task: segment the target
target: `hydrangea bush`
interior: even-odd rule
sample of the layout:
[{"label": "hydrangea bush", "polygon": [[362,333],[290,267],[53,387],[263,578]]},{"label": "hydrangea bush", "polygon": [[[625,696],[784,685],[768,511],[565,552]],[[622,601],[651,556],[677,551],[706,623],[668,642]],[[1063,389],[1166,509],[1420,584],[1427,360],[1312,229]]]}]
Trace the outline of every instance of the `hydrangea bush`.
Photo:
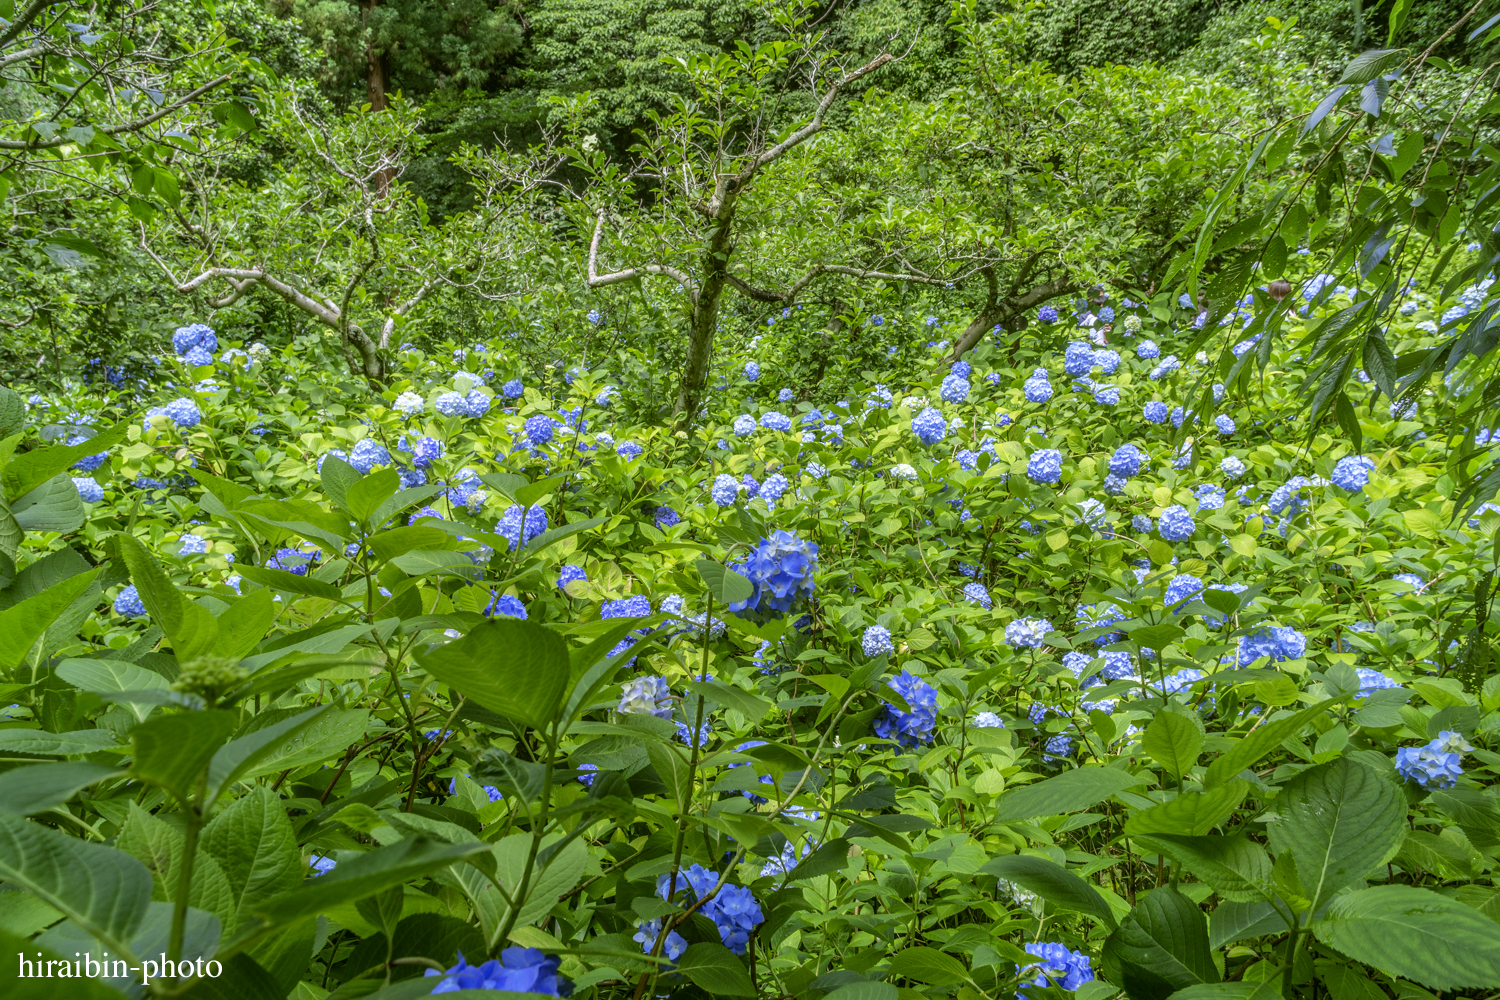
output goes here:
[{"label": "hydrangea bush", "polygon": [[[209,954],[268,996],[407,996],[484,989],[566,996],[819,996],[852,987],[887,996],[1272,996],[1478,995],[1500,987],[1500,926],[1494,920],[1500,684],[1487,653],[1499,513],[1464,508],[1443,465],[1460,442],[1437,429],[1457,398],[1438,388],[1398,415],[1370,389],[1355,401],[1361,449],[1300,423],[1295,336],[1268,351],[1280,376],[1244,395],[1190,348],[1198,312],[1167,297],[1153,307],[1112,300],[1110,340],[1068,341],[1099,303],[1050,303],[1042,338],[979,345],[958,366],[896,358],[845,398],[798,400],[753,351],[722,358],[706,411],[686,429],[638,419],[629,379],[606,358],[532,373],[500,338],[456,367],[451,350],[396,352],[395,376],[378,398],[339,401],[340,377],[291,352],[254,351],[189,324],[163,347],[194,366],[194,382],[123,387],[95,400],[0,395],[0,430],[18,442],[0,476],[0,655],[7,689],[0,855],[14,950],[54,959],[92,948],[162,961]],[[1422,343],[1418,324],[1446,307],[1436,293],[1389,332]],[[1289,324],[1312,323],[1348,304],[1339,291]],[[887,309],[880,331],[932,327]],[[144,996],[130,971],[99,988]],[[314,407],[277,388],[320,393]]]}]

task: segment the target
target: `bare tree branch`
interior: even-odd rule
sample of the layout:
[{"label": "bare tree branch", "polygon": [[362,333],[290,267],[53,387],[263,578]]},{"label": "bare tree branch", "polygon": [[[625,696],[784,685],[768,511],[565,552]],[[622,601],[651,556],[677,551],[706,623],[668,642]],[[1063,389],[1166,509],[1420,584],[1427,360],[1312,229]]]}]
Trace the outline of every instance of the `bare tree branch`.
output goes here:
[{"label": "bare tree branch", "polygon": [[656,274],[672,277],[688,294],[696,305],[698,291],[696,285],[688,275],[678,269],[658,264],[647,264],[603,275],[598,274],[597,264],[598,252],[605,220],[605,212],[601,209],[597,214],[587,262],[587,284],[589,288],[600,288],[634,279],[644,274]]},{"label": "bare tree branch", "polygon": [[[231,79],[230,75],[224,75],[192,91],[177,101],[144,118],[118,125],[99,127],[95,131],[109,135],[137,131],[150,125]],[[37,150],[57,147],[78,141],[65,135],[59,135],[47,140],[32,142],[21,140],[0,140],[0,149],[19,150]]]}]

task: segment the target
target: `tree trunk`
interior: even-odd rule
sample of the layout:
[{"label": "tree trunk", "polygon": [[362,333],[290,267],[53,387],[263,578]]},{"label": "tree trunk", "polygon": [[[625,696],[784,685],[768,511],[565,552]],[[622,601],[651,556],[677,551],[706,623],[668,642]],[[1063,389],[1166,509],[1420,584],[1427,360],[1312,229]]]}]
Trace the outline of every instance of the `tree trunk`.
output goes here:
[{"label": "tree trunk", "polygon": [[[378,0],[369,0],[364,13],[364,21],[367,34],[366,52],[367,68],[367,101],[372,113],[386,111],[388,107],[386,72],[382,56],[368,36],[369,28],[369,16],[377,5]],[[376,186],[379,196],[384,197],[394,179],[394,168],[383,168],[376,173]]]},{"label": "tree trunk", "polygon": [[713,342],[721,299],[727,282],[728,260],[732,252],[731,239],[733,212],[731,207],[718,219],[703,254],[701,266],[702,278],[691,314],[688,353],[674,412],[681,424],[688,425],[695,419],[702,403],[713,352]]}]

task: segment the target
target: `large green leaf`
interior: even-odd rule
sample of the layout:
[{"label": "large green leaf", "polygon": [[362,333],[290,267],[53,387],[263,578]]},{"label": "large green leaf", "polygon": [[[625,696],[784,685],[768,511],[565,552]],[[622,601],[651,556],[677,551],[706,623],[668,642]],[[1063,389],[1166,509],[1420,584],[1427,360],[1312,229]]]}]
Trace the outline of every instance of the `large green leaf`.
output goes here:
[{"label": "large green leaf", "polygon": [[1334,698],[1306,708],[1288,717],[1261,726],[1248,736],[1242,739],[1208,766],[1205,776],[1205,787],[1210,788],[1227,783],[1247,768],[1251,767],[1285,740],[1296,735],[1314,719],[1345,698]]},{"label": "large green leaf", "polygon": [[[70,478],[60,475],[81,459],[105,451],[124,440],[130,426],[129,421],[122,421],[76,445],[55,445],[38,448],[13,457],[4,466],[0,479],[3,479],[5,496],[12,500],[23,496],[47,482],[61,480],[72,486]],[[6,429],[0,426],[0,433]]]},{"label": "large green leaf", "polygon": [[185,805],[195,795],[212,758],[234,731],[236,718],[233,712],[220,710],[164,714],[131,729],[134,752],[133,772],[136,777],[166,789]]},{"label": "large green leaf", "polygon": [[46,531],[66,533],[77,530],[85,520],[85,509],[77,488],[68,475],[59,475],[42,483],[10,503],[10,511],[18,527],[25,531],[41,532]]},{"label": "large green leaf", "polygon": [[1143,749],[1159,764],[1165,768],[1179,781],[1196,763],[1205,741],[1204,725],[1197,715],[1166,709],[1159,712],[1146,728],[1142,741]]},{"label": "large green leaf", "polygon": [[1227,900],[1242,901],[1267,899],[1272,887],[1272,865],[1264,847],[1245,836],[1201,836],[1164,834],[1136,837],[1135,848],[1142,854],[1159,853],[1182,865],[1184,869],[1211,887]]},{"label": "large green leaf", "polygon": [[98,571],[92,570],[61,581],[7,609],[0,612],[0,672],[8,673],[21,665],[36,642],[93,584]]},{"label": "large green leaf", "polygon": [[210,612],[187,598],[163,571],[155,558],[132,536],[122,533],[115,536],[140,598],[154,622],[166,633],[180,662],[184,663],[212,652],[217,642],[218,624]]},{"label": "large green leaf", "polygon": [[708,558],[700,558],[694,561],[699,574],[703,579],[714,599],[721,606],[747,601],[754,593],[754,586],[746,577]]},{"label": "large green leaf", "polygon": [[0,811],[16,815],[31,815],[66,803],[77,791],[106,779],[125,773],[107,765],[85,762],[57,762],[18,767],[0,774]]},{"label": "large green leaf", "polygon": [[341,597],[340,589],[331,584],[302,575],[292,573],[286,570],[248,565],[236,566],[236,571],[249,580],[272,590],[338,601]]},{"label": "large green leaf", "polygon": [[491,849],[491,845],[479,842],[458,844],[439,843],[419,838],[412,838],[378,849],[341,863],[330,873],[309,880],[303,886],[259,903],[251,910],[262,929],[317,914],[346,903],[351,903],[395,885],[399,885]]},{"label": "large green leaf", "polygon": [[418,655],[418,661],[430,674],[481,706],[499,714],[539,729],[544,728],[556,718],[569,679],[570,661],[566,645],[561,636],[541,624],[502,617],[479,624],[463,638],[434,647]]},{"label": "large green leaf", "polygon": [[309,709],[269,726],[251,732],[220,747],[209,762],[207,782],[207,802],[212,803],[229,785],[251,774],[258,765],[292,743],[296,736],[318,721],[320,717],[333,710],[331,703]]},{"label": "large green leaf", "polygon": [[1122,791],[1148,783],[1150,776],[1138,776],[1114,767],[1083,767],[1007,792],[998,801],[993,822],[1002,823],[1079,811],[1090,807]]},{"label": "large green leaf", "polygon": [[[58,952],[41,949],[38,943],[0,929],[0,953],[18,956],[14,973],[6,977],[5,1000],[59,1000],[59,979],[46,976],[47,962],[60,962],[65,961]],[[85,977],[66,980],[65,992],[67,1000],[125,1000],[125,994],[96,978]],[[66,961],[70,963],[81,960],[69,954]],[[94,954],[93,958],[97,963],[99,956]]]},{"label": "large green leaf", "polygon": [[[66,659],[54,669],[55,676],[82,690],[104,695],[117,695],[124,692],[146,692],[165,691],[170,683],[160,674],[132,663],[110,660]],[[138,702],[124,702],[134,713],[139,721],[144,721],[155,705],[155,701],[143,700]]]},{"label": "large green leaf", "polygon": [[394,469],[384,468],[363,477],[348,487],[345,496],[345,508],[356,520],[369,526],[369,520],[400,488],[400,477]]},{"label": "large green leaf", "polygon": [[258,760],[238,774],[237,781],[286,770],[342,754],[351,743],[361,741],[369,724],[370,712],[365,709],[341,709],[329,707],[307,723],[284,735]]},{"label": "large green leaf", "polygon": [[968,973],[963,964],[953,957],[929,947],[922,946],[903,950],[895,955],[890,961],[889,974],[936,986],[953,985],[968,979]]},{"label": "large green leaf", "polygon": [[699,942],[689,946],[676,963],[676,970],[686,976],[697,986],[710,994],[746,997],[754,997],[756,992],[742,960],[737,957],[721,944],[713,942]]},{"label": "large green leaf", "polygon": [[1117,924],[1113,913],[1099,892],[1081,877],[1052,861],[1032,855],[1011,855],[992,859],[979,868],[980,872],[991,874],[1020,886],[1051,902],[1058,907],[1095,916],[1111,929]]},{"label": "large green leaf", "polygon": [[0,812],[0,876],[35,894],[120,953],[127,953],[127,945],[143,921],[152,893],[151,876],[143,865],[123,852],[62,834],[22,818]]},{"label": "large green leaf", "polygon": [[214,653],[218,656],[237,662],[254,650],[266,634],[275,618],[276,608],[271,593],[265,589],[251,591],[220,614],[217,619],[217,637]]},{"label": "large green leaf", "polygon": [[1295,861],[1298,879],[1315,912],[1341,888],[1355,884],[1397,848],[1404,834],[1407,805],[1399,785],[1384,779],[1368,766],[1343,756],[1299,775],[1286,784],[1276,802],[1276,819],[1267,825],[1267,834],[1274,854],[1289,853]]},{"label": "large green leaf", "polygon": [[[580,840],[574,838],[554,853],[543,866],[541,853],[534,865],[526,895],[516,922],[518,926],[528,926],[543,918],[553,909],[560,897],[574,888],[583,875],[589,860],[588,850]],[[496,878],[508,894],[518,891],[532,839],[530,834],[514,834],[495,844]],[[557,838],[549,838],[543,849],[557,843]]]},{"label": "large green leaf", "polygon": [[1188,836],[1205,836],[1227,819],[1245,798],[1251,786],[1243,780],[1236,779],[1228,784],[1215,787],[1204,792],[1186,791],[1167,801],[1130,816],[1125,825],[1126,833],[1132,836],[1162,833],[1176,833]]},{"label": "large green leaf", "polygon": [[294,831],[279,797],[264,786],[256,785],[247,794],[220,810],[202,830],[201,847],[215,856],[228,878],[234,894],[238,917],[242,922],[263,901],[295,889],[303,879],[305,868]]},{"label": "large green leaf", "polygon": [[[175,900],[179,891],[185,848],[184,830],[148,812],[131,801],[128,814],[114,845],[143,863],[154,876],[153,899],[166,902]],[[233,923],[235,915],[234,893],[226,875],[213,855],[199,850],[195,855],[189,890],[188,905],[214,915],[220,930]]]},{"label": "large green leaf", "polygon": [[1171,994],[1171,1000],[1283,1000],[1279,985],[1279,979],[1260,982],[1238,982],[1203,984],[1192,986]]},{"label": "large green leaf", "polygon": [[1169,884],[1145,894],[1104,943],[1102,957],[1107,978],[1123,988],[1132,1000],[1166,1000],[1175,991],[1199,984],[1216,982],[1221,979],[1209,948],[1207,919],[1199,907]]},{"label": "large green leaf", "polygon": [[1352,892],[1334,899],[1324,919],[1312,923],[1312,931],[1321,942],[1358,961],[1439,991],[1500,988],[1500,924],[1461,902],[1424,889],[1403,885],[1386,885]]},{"label": "large green leaf", "polygon": [[63,733],[52,733],[34,729],[11,728],[0,730],[0,754],[21,753],[40,755],[73,756],[119,747],[120,743],[112,731],[104,729],[82,730]]}]

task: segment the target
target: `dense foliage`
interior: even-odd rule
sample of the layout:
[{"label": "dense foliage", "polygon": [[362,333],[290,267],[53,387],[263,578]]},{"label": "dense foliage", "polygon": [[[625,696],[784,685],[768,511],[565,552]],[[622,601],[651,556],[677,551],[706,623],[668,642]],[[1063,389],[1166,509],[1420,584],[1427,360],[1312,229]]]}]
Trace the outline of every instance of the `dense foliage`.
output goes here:
[{"label": "dense foliage", "polygon": [[[407,999],[435,994],[844,1000],[1416,998],[1500,996],[1500,682],[1490,629],[1500,560],[1493,271],[1500,259],[1492,20],[1481,5],[1106,5],[866,4],[849,10],[571,0],[525,5],[300,2],[275,5],[16,5],[0,38],[10,301],[0,377],[0,949],[6,998]],[[1112,59],[1109,41],[1139,21],[1141,46]]]}]

